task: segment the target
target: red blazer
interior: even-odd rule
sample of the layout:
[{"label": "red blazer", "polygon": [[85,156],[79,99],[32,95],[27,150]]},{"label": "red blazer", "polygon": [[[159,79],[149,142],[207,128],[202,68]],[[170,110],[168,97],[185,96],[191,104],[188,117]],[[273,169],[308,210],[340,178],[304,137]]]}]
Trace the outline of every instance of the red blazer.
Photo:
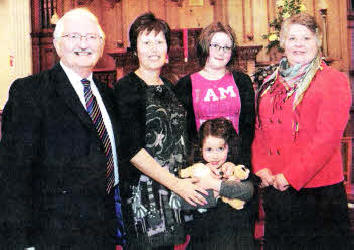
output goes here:
[{"label": "red blazer", "polygon": [[[344,74],[322,63],[322,69],[317,72],[309,87],[305,93],[301,103],[293,110],[294,94],[278,108],[274,108],[273,92],[269,91],[259,98],[259,111],[260,127],[256,126],[255,137],[252,147],[252,160],[254,173],[264,168],[269,168],[273,174],[283,173],[290,185],[296,189],[318,187],[330,185],[343,181],[343,171],[340,141],[349,118],[349,114],[351,103],[351,93],[348,79]],[[275,91],[285,91],[281,83]],[[273,85],[276,86],[279,80]]]}]

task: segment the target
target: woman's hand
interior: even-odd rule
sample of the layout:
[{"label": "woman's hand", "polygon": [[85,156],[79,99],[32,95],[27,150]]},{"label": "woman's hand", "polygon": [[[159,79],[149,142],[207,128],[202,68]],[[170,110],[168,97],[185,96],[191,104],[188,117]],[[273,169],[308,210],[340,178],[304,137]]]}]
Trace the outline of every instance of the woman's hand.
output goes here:
[{"label": "woman's hand", "polygon": [[271,185],[273,185],[274,181],[274,176],[273,176],[271,171],[267,168],[265,168],[260,170],[255,174],[260,177],[262,181],[260,186],[263,188],[263,187],[267,187]]},{"label": "woman's hand", "polygon": [[190,204],[194,206],[197,204],[204,205],[207,203],[205,198],[203,197],[201,193],[208,195],[208,192],[203,188],[196,185],[199,180],[194,178],[181,179],[170,173],[167,168],[163,168],[143,147],[131,160],[131,163],[138,169],[143,173],[166,187],[174,192],[186,200]]},{"label": "woman's hand", "polygon": [[172,190],[173,191],[179,195],[187,202],[193,206],[196,206],[197,204],[202,205],[202,206],[207,204],[207,200],[203,197],[201,193],[208,195],[208,192],[202,187],[198,185],[195,184],[199,182],[199,179],[195,178],[187,178],[185,179],[178,179],[177,183]]},{"label": "woman's hand", "polygon": [[274,182],[273,184],[274,188],[275,188],[280,191],[284,191],[288,189],[290,185],[289,184],[285,177],[282,173],[275,175],[274,178]]}]

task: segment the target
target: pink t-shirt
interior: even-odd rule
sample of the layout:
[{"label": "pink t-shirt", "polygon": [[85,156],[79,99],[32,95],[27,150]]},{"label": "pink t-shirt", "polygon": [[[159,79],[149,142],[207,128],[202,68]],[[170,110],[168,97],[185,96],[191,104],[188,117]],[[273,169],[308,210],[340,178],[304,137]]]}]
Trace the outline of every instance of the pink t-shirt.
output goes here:
[{"label": "pink t-shirt", "polygon": [[234,80],[233,75],[230,73],[225,74],[225,76],[217,80],[210,80],[206,79],[198,73],[191,74],[192,88],[193,106],[195,115],[197,131],[203,122],[207,120],[222,117],[229,119],[232,123],[238,134],[239,131],[238,126],[241,107],[239,92]]}]

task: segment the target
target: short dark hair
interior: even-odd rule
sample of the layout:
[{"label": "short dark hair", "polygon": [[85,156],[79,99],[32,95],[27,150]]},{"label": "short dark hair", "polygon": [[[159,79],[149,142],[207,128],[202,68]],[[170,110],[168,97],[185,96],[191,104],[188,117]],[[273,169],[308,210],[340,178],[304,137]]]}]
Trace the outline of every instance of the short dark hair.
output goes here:
[{"label": "short dark hair", "polygon": [[240,159],[239,155],[240,151],[240,138],[235,130],[231,121],[225,118],[221,117],[222,118],[217,118],[208,120],[204,122],[201,126],[199,130],[198,141],[199,157],[202,157],[202,148],[205,140],[207,136],[212,136],[224,139],[227,144],[229,149],[228,153],[227,160],[235,163],[239,161]]},{"label": "short dark hair", "polygon": [[232,52],[231,57],[227,65],[225,66],[230,66],[233,62],[236,57],[237,49],[237,45],[236,36],[234,32],[230,26],[226,24],[224,24],[220,22],[214,22],[206,27],[202,30],[197,43],[197,54],[200,66],[203,67],[205,66],[208,56],[209,58],[210,45],[213,35],[218,32],[223,32],[229,36],[232,42]]},{"label": "short dark hair", "polygon": [[167,45],[167,51],[169,51],[170,43],[170,28],[168,24],[164,20],[157,18],[156,18],[154,14],[150,12],[148,12],[141,15],[137,18],[135,20],[132,24],[129,30],[130,49],[134,52],[138,51],[137,50],[137,39],[140,33],[146,30],[149,34],[152,30],[156,32],[156,35],[162,31],[165,37]]}]

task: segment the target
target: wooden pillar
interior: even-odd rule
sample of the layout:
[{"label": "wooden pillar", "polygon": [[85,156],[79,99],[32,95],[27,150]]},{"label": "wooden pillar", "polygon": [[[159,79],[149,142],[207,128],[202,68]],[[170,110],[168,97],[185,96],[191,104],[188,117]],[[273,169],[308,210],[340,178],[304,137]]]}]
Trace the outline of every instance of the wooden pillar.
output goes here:
[{"label": "wooden pillar", "polygon": [[228,10],[227,12],[228,4],[228,0],[216,0],[218,1],[214,1],[214,22],[218,21],[227,24],[229,24],[228,15]]}]

